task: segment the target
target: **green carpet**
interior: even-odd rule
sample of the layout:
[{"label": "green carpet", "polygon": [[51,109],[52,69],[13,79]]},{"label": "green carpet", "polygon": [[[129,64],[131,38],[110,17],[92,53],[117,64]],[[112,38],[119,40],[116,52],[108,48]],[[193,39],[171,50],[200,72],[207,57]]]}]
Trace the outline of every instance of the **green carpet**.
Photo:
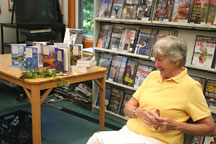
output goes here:
[{"label": "green carpet", "polygon": [[[41,110],[42,120],[42,143],[45,144],[85,144],[91,135],[95,132],[99,130],[99,124],[71,114],[62,111],[59,107],[63,107],[64,109],[74,111],[91,118],[99,120],[98,114],[96,114],[87,109],[86,109],[75,104],[70,101],[61,101],[54,103],[48,103],[46,100],[43,105]],[[16,90],[10,89],[4,89],[0,88],[0,115],[4,115],[4,114],[16,111],[20,109],[31,112],[31,107],[28,101],[17,102],[17,98],[19,95]],[[122,127],[123,125],[110,119],[106,118],[105,122],[118,127]],[[113,130],[113,129],[106,127],[105,126],[105,130]],[[48,100],[53,97],[48,97]]]}]

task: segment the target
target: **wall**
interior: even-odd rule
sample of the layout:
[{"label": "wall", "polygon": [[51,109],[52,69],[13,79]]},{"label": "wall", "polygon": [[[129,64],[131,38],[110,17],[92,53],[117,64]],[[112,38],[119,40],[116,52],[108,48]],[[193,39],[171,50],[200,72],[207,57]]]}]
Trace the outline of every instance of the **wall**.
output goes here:
[{"label": "wall", "polygon": [[[11,21],[12,11],[9,11],[8,8],[8,0],[0,0],[0,6],[1,10],[0,19],[0,23],[10,23]],[[16,40],[16,33],[15,29],[8,28],[4,28],[4,41],[7,42],[15,42]],[[59,0],[60,8],[62,12],[63,18],[64,25],[65,24],[67,24],[68,15],[67,11],[68,13],[68,0]],[[1,51],[2,46],[1,45],[1,41],[0,44],[0,53]],[[24,37],[20,37],[21,40],[25,38]],[[1,34],[0,36],[0,42],[1,40]],[[15,18],[14,16],[14,20],[15,22]]]}]

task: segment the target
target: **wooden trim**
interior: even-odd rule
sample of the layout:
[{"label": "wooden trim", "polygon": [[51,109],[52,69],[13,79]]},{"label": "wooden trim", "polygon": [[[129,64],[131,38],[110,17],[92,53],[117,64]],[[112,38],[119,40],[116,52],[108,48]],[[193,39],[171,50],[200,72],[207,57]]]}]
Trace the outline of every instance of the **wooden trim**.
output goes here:
[{"label": "wooden trim", "polygon": [[68,28],[76,28],[76,4],[75,0],[68,0]]},{"label": "wooden trim", "polygon": [[88,48],[93,47],[93,40],[89,40],[83,39],[83,48]]}]

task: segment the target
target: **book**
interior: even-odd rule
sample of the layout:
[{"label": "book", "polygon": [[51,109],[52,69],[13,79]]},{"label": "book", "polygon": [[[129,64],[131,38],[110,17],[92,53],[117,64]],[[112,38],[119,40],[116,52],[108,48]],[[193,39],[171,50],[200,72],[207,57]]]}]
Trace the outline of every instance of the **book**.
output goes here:
[{"label": "book", "polygon": [[105,18],[109,18],[110,16],[111,11],[112,3],[113,0],[101,0],[99,8],[98,17]]},{"label": "book", "polygon": [[33,47],[34,46],[38,46],[39,56],[39,68],[43,67],[43,57],[44,51],[43,53],[44,49],[44,45],[46,45],[46,42],[32,42]]},{"label": "book", "polygon": [[11,44],[11,56],[12,62],[11,66],[17,68],[22,69],[24,65],[24,52],[26,45],[27,44]]},{"label": "book", "polygon": [[207,20],[207,24],[211,24],[212,25],[216,24],[216,0],[210,0],[208,11]]},{"label": "book", "polygon": [[193,136],[191,144],[203,144],[204,138],[206,137],[202,136]]},{"label": "book", "polygon": [[138,35],[137,43],[136,44],[134,53],[137,54],[139,54],[149,56],[151,55],[152,48],[156,37],[156,34],[150,33],[153,31],[149,30],[151,31],[147,31],[144,29],[140,29],[140,31]]},{"label": "book", "polygon": [[56,72],[63,72],[64,70],[64,49],[58,48],[56,46],[55,51],[55,57],[56,61],[55,62],[55,66]]},{"label": "book", "polygon": [[96,63],[92,64],[93,65],[86,67],[88,66],[77,66],[78,68],[78,73],[86,73],[92,71],[96,69]]},{"label": "book", "polygon": [[207,98],[212,98],[216,99],[216,80],[214,80],[208,79],[205,86],[204,93]]},{"label": "book", "polygon": [[63,42],[68,45],[71,44],[82,44],[83,38],[83,29],[70,28],[66,28],[65,34]]},{"label": "book", "polygon": [[205,68],[211,68],[212,66],[215,50],[216,42],[216,38],[212,37],[202,36],[198,35],[196,38],[194,51],[193,54],[192,65]]},{"label": "book", "polygon": [[172,13],[172,21],[175,22],[181,22],[186,23],[188,22],[189,14],[190,4],[190,0],[174,0],[174,7]]},{"label": "book", "polygon": [[101,48],[109,49],[107,48],[109,48],[109,44],[112,32],[112,25],[108,24],[102,24],[100,30],[97,41],[97,43],[96,47]]},{"label": "book", "polygon": [[109,76],[108,80],[114,81],[119,83],[123,83],[123,78],[126,68],[127,57],[123,56],[114,55],[112,59],[112,62],[110,68]]},{"label": "book", "polygon": [[37,70],[39,70],[39,58],[38,47],[36,46],[26,46],[24,50],[24,71]]},{"label": "book", "polygon": [[198,76],[190,75],[192,78],[200,83],[204,91],[204,89],[206,83],[206,79]]},{"label": "book", "polygon": [[108,107],[107,109],[115,113],[119,114],[120,110],[120,106],[123,98],[124,91],[120,89],[114,88],[115,87],[111,88],[111,93]]},{"label": "book", "polygon": [[126,0],[113,0],[113,5],[112,6],[110,18],[120,19],[122,14],[122,12],[124,5],[124,1]]},{"label": "book", "polygon": [[167,20],[170,21],[172,20],[173,11],[174,7],[174,0],[167,0],[167,11],[166,12],[167,16]]},{"label": "book", "polygon": [[70,53],[70,64],[72,65],[76,65],[77,61],[78,60],[82,58],[83,56],[83,45],[81,44],[71,44],[69,45]]},{"label": "book", "polygon": [[136,19],[137,8],[137,4],[129,4],[125,3],[122,14],[122,19]]},{"label": "book", "polygon": [[122,29],[118,28],[113,28],[110,41],[109,49],[114,50],[118,50],[118,49],[120,42],[122,34]]},{"label": "book", "polygon": [[212,144],[216,143],[216,138],[213,137],[215,136],[205,136],[203,144]]},{"label": "book", "polygon": [[124,28],[122,32],[122,35],[118,49],[120,51],[132,53],[134,52],[134,45],[136,37],[137,30],[135,29],[128,28]]},{"label": "book", "polygon": [[164,21],[162,20],[167,19],[167,0],[157,0],[156,10],[154,18],[155,21]]},{"label": "book", "polygon": [[130,99],[132,96],[132,94],[131,93],[127,93],[125,92],[122,102],[120,109],[120,113],[118,114],[125,116],[126,116],[124,113],[124,109],[125,105]]},{"label": "book", "polygon": [[139,0],[139,4],[137,10],[137,19],[139,20],[150,21],[152,17],[152,13],[153,9],[154,0]]},{"label": "book", "polygon": [[77,61],[77,65],[81,65],[79,66],[83,65],[81,66],[87,66],[87,67],[92,65],[93,64],[97,63],[96,62],[94,55],[93,57],[83,57],[78,60]]},{"label": "book", "polygon": [[208,10],[209,4],[209,0],[194,0],[193,3],[192,13],[191,15],[190,22],[200,24],[206,24],[207,20]]},{"label": "book", "polygon": [[99,65],[98,63],[99,66],[107,68],[106,75],[106,79],[108,79],[109,73],[111,62],[112,59],[111,58],[101,57],[99,59]]},{"label": "book", "polygon": [[[105,109],[107,109],[107,107],[108,107],[111,94],[111,88],[106,88],[105,91]],[[97,101],[96,105],[99,106],[100,106],[100,94],[99,92]]]},{"label": "book", "polygon": [[51,69],[55,68],[55,60],[56,62],[55,55],[55,45],[46,45],[44,46],[43,57],[43,69]]},{"label": "book", "polygon": [[131,87],[133,86],[135,74],[138,63],[137,61],[129,59],[127,62],[126,69],[123,81],[123,84]]},{"label": "book", "polygon": [[152,70],[154,68],[152,66],[148,66],[143,64],[138,64],[136,72],[135,79],[134,88],[139,88],[145,79]]}]

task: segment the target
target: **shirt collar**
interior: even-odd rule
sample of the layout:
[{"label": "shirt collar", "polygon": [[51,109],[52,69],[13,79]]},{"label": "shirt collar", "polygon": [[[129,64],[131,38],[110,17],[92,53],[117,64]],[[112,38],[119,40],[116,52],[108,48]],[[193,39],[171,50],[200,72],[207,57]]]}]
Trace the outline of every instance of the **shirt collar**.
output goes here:
[{"label": "shirt collar", "polygon": [[183,78],[183,77],[187,75],[187,68],[183,67],[182,66],[183,71],[179,74],[176,76],[169,79],[167,80],[172,80],[176,82],[177,83],[179,83]]}]

